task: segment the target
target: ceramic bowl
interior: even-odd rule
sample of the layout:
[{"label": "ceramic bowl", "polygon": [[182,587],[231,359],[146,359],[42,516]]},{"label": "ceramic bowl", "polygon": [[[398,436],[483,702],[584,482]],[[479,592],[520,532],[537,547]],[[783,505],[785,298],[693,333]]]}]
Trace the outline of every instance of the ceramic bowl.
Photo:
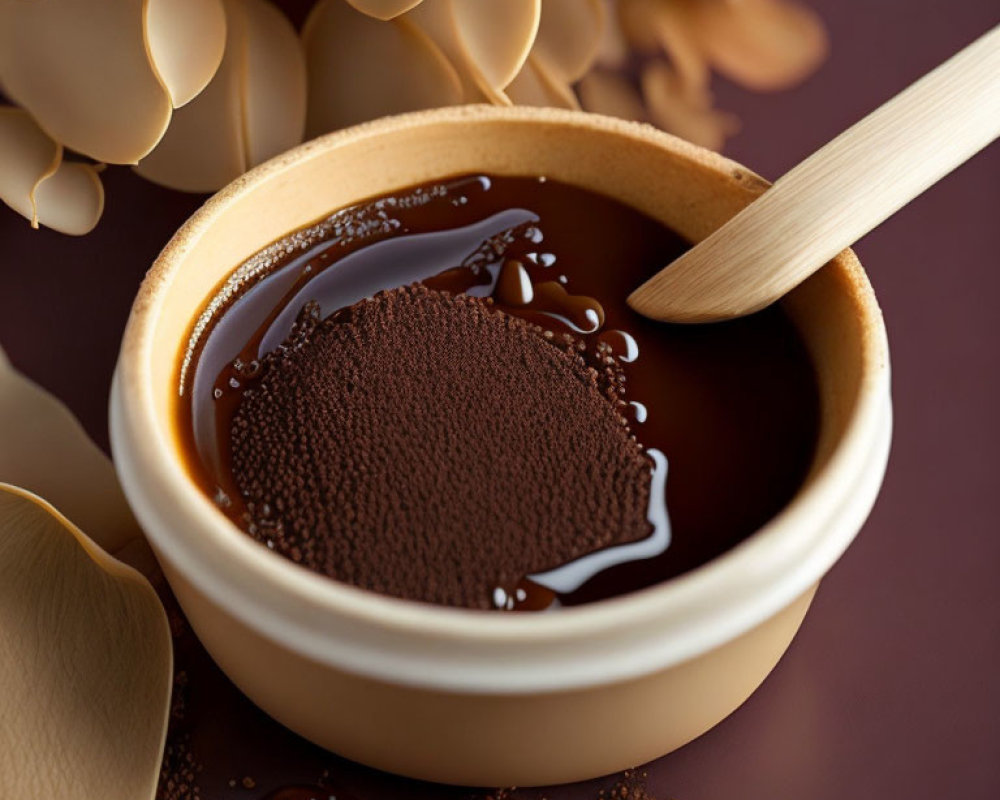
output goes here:
[{"label": "ceramic bowl", "polygon": [[643,211],[696,242],[766,190],[767,183],[741,165],[646,126],[581,113],[520,108],[463,107],[393,117],[328,135],[284,154],[245,175],[208,201],[169,242],[144,281],[127,326],[112,392],[111,425],[114,458],[125,491],[194,630],[223,671],[259,706],[293,731],[350,759],[412,777],[465,785],[540,785],[585,779],[651,760],[692,740],[735,710],[772,670],[799,627],[818,583],[857,534],[875,499],[887,460],[891,425],[888,354],[881,314],[862,268],[850,250],[841,254],[782,301],[804,338],[817,370],[821,399],[821,429],[817,453],[805,485],[781,513],[743,543],[692,572],[631,595],[547,614],[507,614],[436,607],[380,596],[317,575],[265,549],[237,529],[197,487],[184,467],[176,425],[177,367],[193,321],[225,276],[262,246],[340,207],[402,187],[460,173],[544,175],[602,193]]}]

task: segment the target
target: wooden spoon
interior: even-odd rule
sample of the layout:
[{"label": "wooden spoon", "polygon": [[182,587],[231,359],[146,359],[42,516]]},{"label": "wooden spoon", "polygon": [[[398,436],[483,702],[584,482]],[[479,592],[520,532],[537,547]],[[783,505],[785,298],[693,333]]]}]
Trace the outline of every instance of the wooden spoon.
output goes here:
[{"label": "wooden spoon", "polygon": [[700,243],[648,280],[627,299],[632,308],[650,318],[675,322],[708,322],[741,316],[763,308],[787,293],[840,252],[1000,135],[1000,25],[847,130],[783,176],[759,198]]}]

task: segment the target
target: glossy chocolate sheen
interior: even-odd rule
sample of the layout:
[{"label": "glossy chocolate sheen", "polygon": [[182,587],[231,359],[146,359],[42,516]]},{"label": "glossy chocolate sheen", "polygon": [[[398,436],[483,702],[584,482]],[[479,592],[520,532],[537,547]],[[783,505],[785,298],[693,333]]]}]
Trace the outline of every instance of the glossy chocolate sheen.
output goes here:
[{"label": "glossy chocolate sheen", "polygon": [[[800,487],[814,451],[818,425],[818,399],[813,367],[793,326],[779,306],[727,324],[684,327],[652,322],[632,312],[624,301],[630,291],[689,246],[674,233],[634,209],[591,192],[538,177],[460,176],[363,202],[280,241],[243,265],[204,316],[182,364],[179,421],[190,469],[200,485],[244,531],[253,524],[232,474],[230,429],[244,392],[255,384],[261,358],[283,343],[306,303],[317,303],[319,316],[330,317],[381,290],[421,281],[430,288],[491,298],[499,309],[559,334],[568,332],[585,343],[587,357],[596,368],[609,356],[624,370],[627,390],[620,408],[637,439],[661,469],[651,472],[654,491],[666,461],[666,506],[670,535],[629,550],[552,566],[543,574],[526,575],[518,596],[500,596],[497,607],[544,608],[554,601],[568,606],[637,590],[699,566],[742,541],[778,512]],[[650,540],[656,539],[654,504],[650,502]]]}]

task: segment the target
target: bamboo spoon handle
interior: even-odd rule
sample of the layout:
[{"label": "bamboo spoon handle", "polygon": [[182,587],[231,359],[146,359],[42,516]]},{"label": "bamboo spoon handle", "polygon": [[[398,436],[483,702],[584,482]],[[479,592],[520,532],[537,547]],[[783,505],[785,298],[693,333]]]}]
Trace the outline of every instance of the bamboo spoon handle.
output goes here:
[{"label": "bamboo spoon handle", "polygon": [[707,322],[740,316],[763,308],[792,289],[836,255],[1000,135],[1000,25],[847,130],[783,176],[769,190],[715,232],[651,278],[627,299],[632,308],[650,318],[679,322]]}]

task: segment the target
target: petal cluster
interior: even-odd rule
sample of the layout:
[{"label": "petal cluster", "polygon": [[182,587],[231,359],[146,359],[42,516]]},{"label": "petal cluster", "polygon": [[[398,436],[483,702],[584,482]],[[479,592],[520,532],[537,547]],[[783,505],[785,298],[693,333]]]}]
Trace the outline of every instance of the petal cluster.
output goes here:
[{"label": "petal cluster", "polygon": [[[714,109],[710,85],[712,71],[756,91],[769,91],[791,87],[811,74],[826,57],[827,41],[824,27],[816,14],[794,0],[617,0],[613,25],[609,27],[600,59],[604,67],[588,73],[579,86],[582,103],[589,110],[646,120],[703,146],[718,150],[739,125],[734,116]],[[624,78],[620,68],[629,53],[639,54],[638,81]]]},{"label": "petal cluster", "polygon": [[135,169],[147,179],[175,189],[196,192],[214,192],[254,166],[302,141],[305,116],[306,86],[305,62],[297,33],[285,15],[268,0],[223,0],[226,24],[224,54],[206,87],[189,103],[176,111],[164,136]]},{"label": "petal cluster", "polygon": [[182,191],[214,192],[253,166],[309,137],[388,114],[461,103],[522,104],[586,109],[651,122],[699,144],[718,149],[738,126],[734,116],[715,109],[709,85],[713,71],[755,90],[781,89],[805,78],[824,58],[827,40],[817,16],[794,0],[315,0],[300,33],[272,0],[0,0],[0,89],[17,106],[0,109],[0,199],[31,221],[70,234],[85,234],[98,222],[103,206],[100,165],[132,163],[143,177]]},{"label": "petal cluster", "polygon": [[586,73],[596,58],[606,16],[605,0],[348,0],[318,0],[302,30],[309,75],[307,135],[315,135],[375,117],[422,108],[463,103],[524,104],[579,108],[572,85]]},{"label": "petal cluster", "polygon": [[[196,191],[214,191],[255,164],[301,141],[305,112],[305,68],[299,36],[280,10],[265,0],[0,0],[0,88],[19,108],[5,109],[0,124],[0,199],[32,221],[72,234],[88,232],[99,219],[104,200],[95,164],[141,164],[140,171],[165,185]],[[63,151],[73,151],[85,160],[63,162]],[[41,168],[43,156],[54,149],[51,161]]]}]

